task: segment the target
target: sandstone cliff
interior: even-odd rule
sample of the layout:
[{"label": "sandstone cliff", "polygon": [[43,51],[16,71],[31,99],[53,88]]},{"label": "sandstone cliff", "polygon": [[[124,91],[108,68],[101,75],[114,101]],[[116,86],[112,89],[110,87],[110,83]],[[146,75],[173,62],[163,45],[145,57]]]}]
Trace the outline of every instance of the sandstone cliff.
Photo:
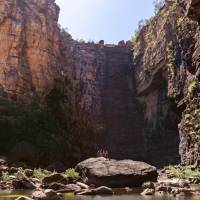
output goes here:
[{"label": "sandstone cliff", "polygon": [[12,99],[20,99],[25,102],[28,101],[35,96],[39,96],[42,100],[45,96],[54,87],[56,80],[60,78],[59,70],[61,64],[58,62],[59,56],[59,30],[57,24],[59,9],[57,5],[51,0],[45,0],[41,1],[33,0],[31,2],[27,0],[20,1],[16,0],[0,1],[0,38],[1,42],[0,59],[1,60],[0,67],[1,70],[0,75],[0,82],[2,89],[10,95]]},{"label": "sandstone cliff", "polygon": [[196,63],[198,55],[197,51],[198,45],[194,46],[197,39],[195,36],[198,31],[198,27],[197,23],[190,20],[185,14],[188,6],[188,2],[180,1],[166,1],[165,7],[161,8],[157,15],[149,21],[147,25],[142,29],[134,46],[135,74],[138,96],[143,105],[144,115],[146,126],[145,134],[148,139],[145,146],[150,154],[155,157],[155,153],[165,158],[165,162],[172,163],[177,161],[180,153],[182,164],[194,164],[199,157],[199,128],[197,127],[199,111],[198,92],[199,83],[198,67]]}]

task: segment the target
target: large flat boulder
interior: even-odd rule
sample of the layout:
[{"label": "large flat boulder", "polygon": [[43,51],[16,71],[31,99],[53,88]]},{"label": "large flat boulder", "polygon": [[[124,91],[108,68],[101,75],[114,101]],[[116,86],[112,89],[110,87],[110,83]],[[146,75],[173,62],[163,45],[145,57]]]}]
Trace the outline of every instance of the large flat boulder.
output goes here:
[{"label": "large flat boulder", "polygon": [[128,160],[118,160],[120,161],[108,159],[101,157],[97,158],[91,158],[79,163],[76,167],[76,171],[78,171],[82,177],[87,177],[86,179],[87,184],[93,184],[98,187],[99,186],[107,186],[113,188],[128,187],[126,186],[133,187],[138,187],[142,186],[143,183],[147,181],[157,181],[158,174],[157,171],[156,167],[155,167],[143,162]]}]

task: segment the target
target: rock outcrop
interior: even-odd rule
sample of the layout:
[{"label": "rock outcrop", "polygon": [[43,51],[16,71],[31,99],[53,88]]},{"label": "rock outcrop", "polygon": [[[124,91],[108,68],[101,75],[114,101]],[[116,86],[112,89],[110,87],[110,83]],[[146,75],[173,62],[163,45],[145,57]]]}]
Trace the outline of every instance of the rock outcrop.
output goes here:
[{"label": "rock outcrop", "polygon": [[156,168],[143,162],[139,162],[130,160],[111,160],[101,157],[97,158],[91,158],[84,161],[80,163],[76,166],[76,170],[80,172],[81,175],[86,177],[88,185],[89,184],[93,184],[96,186],[101,186],[103,185],[114,188],[120,188],[129,186],[132,187],[137,187],[142,186],[143,183],[147,181],[156,181],[157,179],[158,174]]}]

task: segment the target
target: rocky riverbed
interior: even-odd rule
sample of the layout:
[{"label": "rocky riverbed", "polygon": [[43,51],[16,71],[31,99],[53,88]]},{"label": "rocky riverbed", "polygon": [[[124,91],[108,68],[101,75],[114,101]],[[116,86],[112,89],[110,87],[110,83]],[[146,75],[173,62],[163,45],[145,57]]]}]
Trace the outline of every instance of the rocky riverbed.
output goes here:
[{"label": "rocky riverbed", "polygon": [[[75,169],[69,169],[61,173],[53,172],[42,169],[33,169],[18,167],[14,167],[8,164],[5,160],[1,160],[0,165],[0,190],[14,191],[17,190],[24,190],[31,191],[30,197],[19,197],[20,200],[27,199],[38,199],[43,200],[50,199],[54,200],[62,198],[64,194],[85,195],[103,195],[124,194],[128,194],[134,191],[133,188],[141,188],[141,195],[147,196],[154,195],[169,195],[178,197],[181,196],[185,196],[200,195],[200,178],[198,170],[186,169],[180,166],[166,168],[158,171],[154,166],[149,165],[143,162],[128,160],[124,160],[118,161],[109,159],[103,158],[90,158],[78,164]],[[188,176],[190,173],[191,177]]]}]

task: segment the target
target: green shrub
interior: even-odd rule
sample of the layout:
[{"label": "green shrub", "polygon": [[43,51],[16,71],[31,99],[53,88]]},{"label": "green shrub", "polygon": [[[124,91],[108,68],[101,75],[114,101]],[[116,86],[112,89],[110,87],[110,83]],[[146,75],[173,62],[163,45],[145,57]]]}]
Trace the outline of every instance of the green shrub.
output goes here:
[{"label": "green shrub", "polygon": [[154,8],[154,12],[156,15],[165,4],[165,0],[155,0],[153,2]]},{"label": "green shrub", "polygon": [[11,178],[8,172],[2,172],[2,180],[5,181],[10,181],[11,179]]},{"label": "green shrub", "polygon": [[200,177],[200,171],[194,171],[189,167],[187,168],[186,168],[185,172],[185,176],[188,177]]},{"label": "green shrub", "polygon": [[169,166],[167,172],[168,173],[173,174],[176,178],[185,179],[183,178],[194,177],[200,177],[200,171],[196,170],[192,170],[191,167],[192,166],[190,166],[183,168],[176,167],[172,166]]},{"label": "green shrub", "polygon": [[79,173],[74,170],[76,169],[73,168],[69,168],[71,169],[67,169],[64,174],[65,174],[66,177],[75,179],[79,179],[80,177]]},{"label": "green shrub", "polygon": [[175,177],[180,178],[184,178],[184,174],[182,170],[178,168],[176,168],[173,166],[169,166],[169,170],[168,168],[167,173],[170,173],[174,175]]},{"label": "green shrub", "polygon": [[39,168],[38,169],[34,169],[33,174],[34,177],[40,180],[41,180],[47,176],[48,176],[55,173],[56,172],[50,172],[50,171]]}]

